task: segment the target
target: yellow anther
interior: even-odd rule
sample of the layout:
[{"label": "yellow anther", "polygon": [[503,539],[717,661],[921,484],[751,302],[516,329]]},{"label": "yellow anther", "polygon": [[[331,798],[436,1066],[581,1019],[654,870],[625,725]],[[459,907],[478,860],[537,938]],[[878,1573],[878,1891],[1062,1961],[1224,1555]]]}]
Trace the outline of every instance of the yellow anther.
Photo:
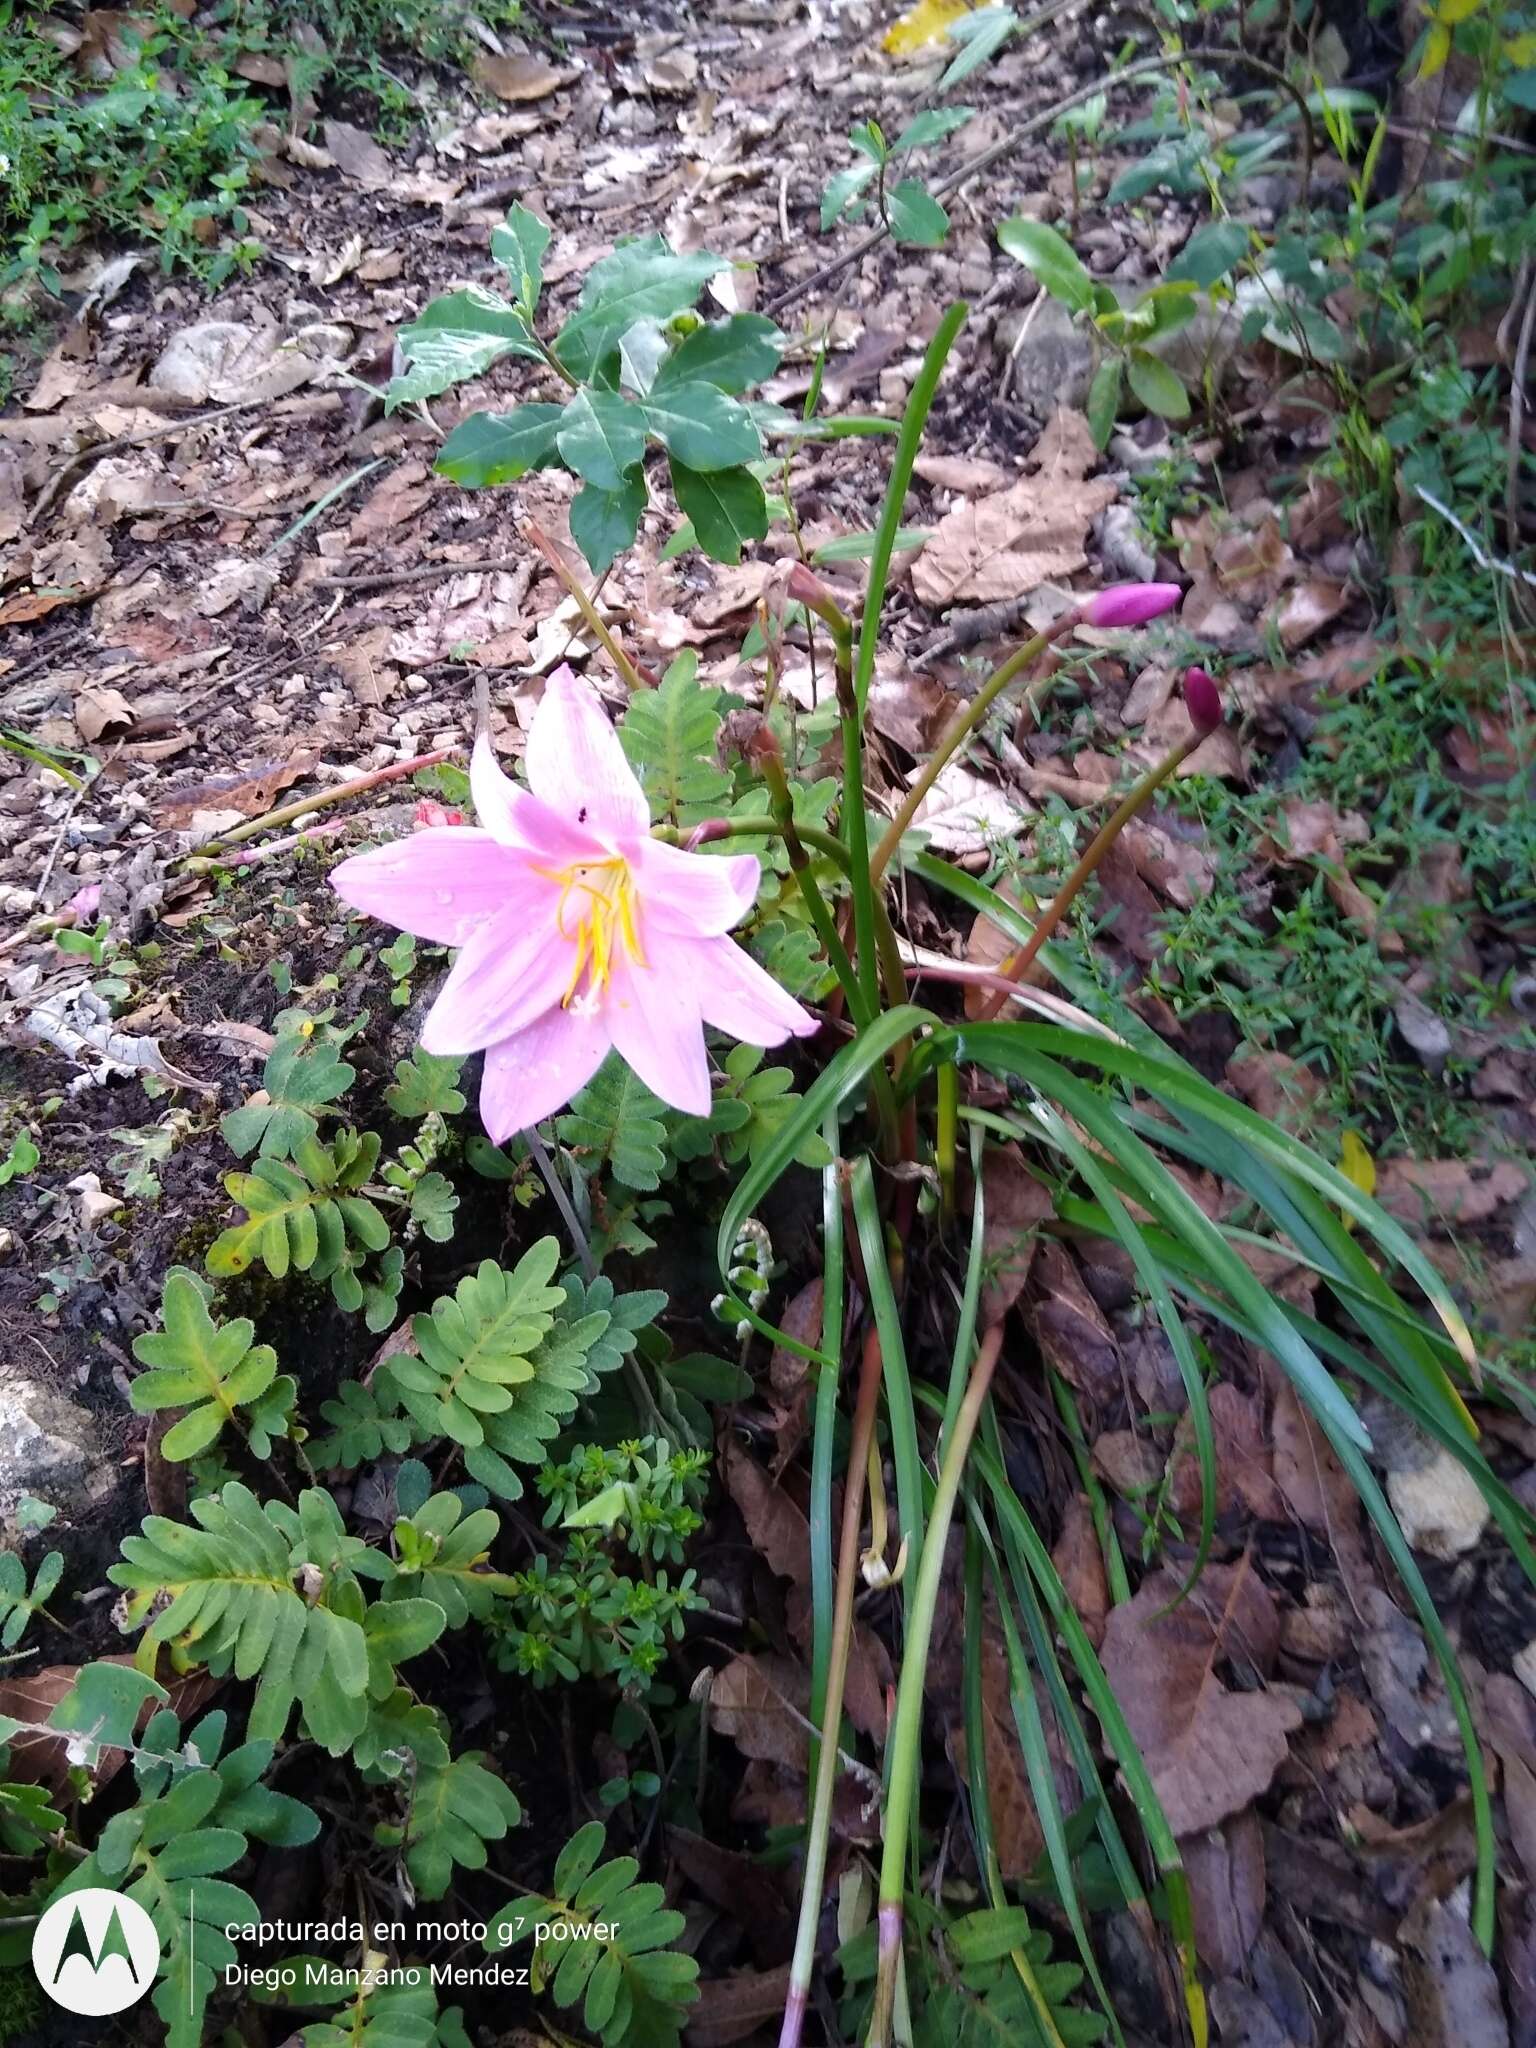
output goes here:
[{"label": "yellow anther", "polygon": [[575,956],[561,1005],[568,1008],[584,987],[589,995],[602,991],[610,981],[618,947],[637,965],[646,965],[639,938],[637,893],[628,861],[616,856],[604,860],[536,871],[561,886],[555,921],[560,935],[574,944]]}]

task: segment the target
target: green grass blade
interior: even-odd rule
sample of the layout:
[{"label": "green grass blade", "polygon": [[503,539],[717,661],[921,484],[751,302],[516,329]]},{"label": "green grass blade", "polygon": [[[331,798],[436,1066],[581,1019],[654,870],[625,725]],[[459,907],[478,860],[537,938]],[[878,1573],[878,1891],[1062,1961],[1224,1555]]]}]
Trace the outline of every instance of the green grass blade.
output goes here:
[{"label": "green grass blade", "polygon": [[908,1550],[903,1589],[905,1614],[910,1621],[922,1554],[924,1534],[924,1476],[899,1307],[892,1287],[871,1164],[866,1155],[854,1161],[851,1176],[851,1201],[875,1323],[881,1346],[886,1409],[896,1481],[899,1533]]},{"label": "green grass blade", "polygon": [[[789,1167],[808,1136],[862,1088],[871,1072],[899,1042],[937,1021],[920,1006],[908,1005],[881,1016],[865,1031],[838,1052],[749,1165],[723,1208],[717,1238],[717,1258],[722,1279],[728,1274],[730,1256],[742,1224]],[[835,1362],[738,1304],[756,1329],[794,1354],[824,1366]]]},{"label": "green grass blade", "polygon": [[836,1112],[831,1109],[824,1120],[823,1135],[833,1156],[823,1172],[823,1287],[821,1349],[824,1356],[840,1363],[810,1367],[816,1376],[808,1516],[809,1524],[812,1620],[812,1649],[810,1719],[813,1726],[808,1777],[815,1784],[831,1642],[834,1598],[833,1471],[838,1402],[845,1284],[841,1171],[836,1155],[838,1134]]}]

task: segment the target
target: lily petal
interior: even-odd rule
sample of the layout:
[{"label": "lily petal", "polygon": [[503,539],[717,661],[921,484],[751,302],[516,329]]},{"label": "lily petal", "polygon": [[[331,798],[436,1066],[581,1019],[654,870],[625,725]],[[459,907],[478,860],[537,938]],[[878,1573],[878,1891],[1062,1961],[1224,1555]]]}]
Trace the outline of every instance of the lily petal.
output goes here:
[{"label": "lily petal", "polygon": [[756,901],[761,864],[754,855],[721,856],[692,853],[646,837],[629,855],[645,920],[661,931],[707,937],[724,933],[746,916]]},{"label": "lily petal", "polygon": [[477,925],[501,909],[527,869],[527,857],[502,844],[488,832],[469,827],[429,827],[411,836],[346,858],[330,871],[330,883],[345,903],[428,941],[455,946],[463,945]]},{"label": "lily petal", "polygon": [[569,823],[615,839],[647,834],[651,817],[646,798],[624,754],[617,734],[592,687],[563,666],[551,675],[527,736],[524,763],[532,793]]},{"label": "lily petal", "polygon": [[787,1037],[808,1035],[819,1029],[819,1021],[790,996],[741,946],[727,938],[692,939],[668,935],[659,941],[652,964],[669,983],[695,990],[702,1020],[738,1040],[764,1048],[780,1045]]},{"label": "lily petal", "polygon": [[570,949],[550,942],[557,891],[549,882],[532,877],[495,916],[480,922],[467,938],[426,1020],[420,1037],[423,1049],[434,1054],[467,1054],[521,1031],[561,999],[572,967]]},{"label": "lily petal", "polygon": [[616,967],[602,1010],[614,1047],[653,1092],[671,1106],[692,1115],[707,1115],[711,1100],[711,1084],[697,989],[626,960]]},{"label": "lily petal", "polygon": [[601,1012],[562,1008],[558,1003],[515,1037],[500,1040],[487,1047],[479,1107],[490,1140],[499,1145],[516,1131],[528,1128],[560,1110],[591,1078],[610,1049],[610,1037]]},{"label": "lily petal", "polygon": [[543,865],[561,866],[604,858],[608,849],[595,833],[587,832],[516,783],[502,771],[488,737],[483,732],[476,740],[471,760],[470,787],[477,817],[493,838],[505,845],[537,852]]}]

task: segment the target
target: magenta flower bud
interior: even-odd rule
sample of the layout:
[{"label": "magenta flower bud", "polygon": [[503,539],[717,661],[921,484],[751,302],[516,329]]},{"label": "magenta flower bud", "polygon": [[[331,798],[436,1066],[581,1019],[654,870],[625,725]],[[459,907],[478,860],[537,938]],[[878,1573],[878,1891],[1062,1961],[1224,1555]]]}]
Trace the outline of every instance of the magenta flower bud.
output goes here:
[{"label": "magenta flower bud", "polygon": [[1197,733],[1202,739],[1217,730],[1224,721],[1224,711],[1217,683],[1207,670],[1199,666],[1193,666],[1186,670],[1183,679],[1183,697]]},{"label": "magenta flower bud", "polygon": [[1183,596],[1181,586],[1169,583],[1133,583],[1113,586],[1098,593],[1088,603],[1083,614],[1086,624],[1096,628],[1130,628],[1140,626],[1176,607]]}]

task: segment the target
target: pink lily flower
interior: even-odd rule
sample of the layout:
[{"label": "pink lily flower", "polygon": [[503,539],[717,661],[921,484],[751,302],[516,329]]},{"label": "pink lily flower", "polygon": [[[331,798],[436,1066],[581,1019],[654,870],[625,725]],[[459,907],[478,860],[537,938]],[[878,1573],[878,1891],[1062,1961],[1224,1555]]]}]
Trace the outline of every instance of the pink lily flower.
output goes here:
[{"label": "pink lily flower", "polygon": [[562,1108],[615,1048],[660,1099],[689,1114],[706,1115],[712,1098],[704,1025],[764,1048],[816,1029],[816,1021],[726,935],[756,903],[758,858],[689,853],[651,838],[648,804],[593,688],[563,667],[548,679],[525,749],[526,791],[504,776],[484,735],[475,743],[470,779],[478,826],[434,826],[340,862],[329,878],[342,900],[420,938],[461,949],[421,1034],[422,1049],[440,1055],[487,1054],[479,1109],[494,1143]]},{"label": "pink lily flower", "polygon": [[1111,586],[1095,594],[1084,607],[1083,618],[1089,626],[1100,629],[1132,628],[1142,625],[1179,605],[1183,593],[1180,585],[1169,583],[1131,583]]}]

